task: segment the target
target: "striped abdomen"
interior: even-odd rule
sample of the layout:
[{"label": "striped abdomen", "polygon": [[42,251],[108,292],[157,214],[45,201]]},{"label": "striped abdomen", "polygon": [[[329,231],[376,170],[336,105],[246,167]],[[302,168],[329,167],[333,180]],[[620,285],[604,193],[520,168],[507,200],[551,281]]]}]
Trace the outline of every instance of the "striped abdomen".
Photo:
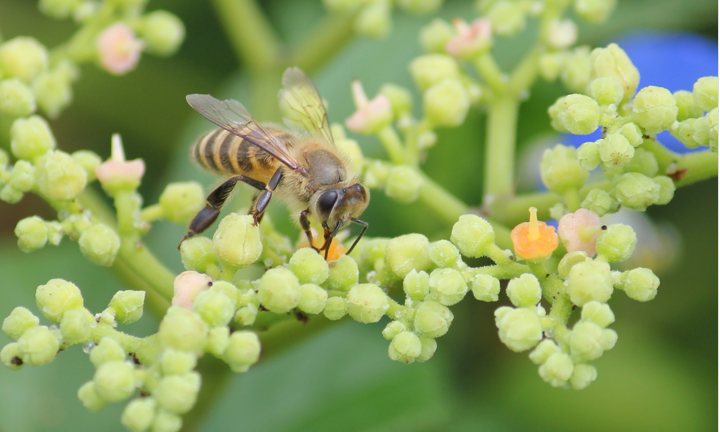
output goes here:
[{"label": "striped abdomen", "polygon": [[[201,137],[194,145],[192,151],[192,157],[205,168],[214,172],[227,175],[245,174],[259,181],[267,182],[278,167],[280,162],[262,149],[241,137],[222,129],[216,129]],[[289,135],[283,131],[277,130],[268,131],[280,139],[285,145],[289,144]]]}]

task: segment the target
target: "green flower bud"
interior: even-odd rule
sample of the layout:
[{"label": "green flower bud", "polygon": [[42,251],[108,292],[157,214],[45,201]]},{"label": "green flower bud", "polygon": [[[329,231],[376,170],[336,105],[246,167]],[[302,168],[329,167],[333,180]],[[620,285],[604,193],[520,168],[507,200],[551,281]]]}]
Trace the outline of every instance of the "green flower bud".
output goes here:
[{"label": "green flower bud", "polygon": [[591,75],[593,78],[608,77],[615,79],[623,88],[624,94],[623,101],[629,100],[634,95],[638,85],[640,77],[638,70],[632,63],[625,52],[616,44],[610,44],[605,48],[598,48],[592,51],[591,56],[592,71]]},{"label": "green flower bud", "polygon": [[610,77],[602,77],[592,81],[589,85],[589,95],[601,105],[619,105],[623,98],[624,94],[622,86],[614,79]]},{"label": "green flower bud", "polygon": [[[657,160],[652,153],[641,148],[635,149],[635,154],[631,161],[627,164],[626,164],[624,168],[626,172],[636,172],[648,176],[654,176],[659,169]],[[663,184],[661,180],[659,184]],[[671,194],[669,198],[673,198]],[[659,202],[655,203],[659,205]]]},{"label": "green flower bud", "polygon": [[259,360],[261,349],[260,341],[256,333],[249,331],[235,331],[230,336],[228,347],[224,354],[224,359],[230,366],[233,371],[238,373],[247,371],[251,365],[255,364]]},{"label": "green flower bud", "polygon": [[425,14],[433,12],[439,9],[442,3],[442,0],[398,0],[398,6],[403,9],[409,12],[414,13],[421,14]]},{"label": "green flower bud", "polygon": [[635,153],[635,149],[623,135],[617,134],[610,134],[605,138],[598,141],[598,152],[603,165],[607,167],[621,167],[630,161],[633,157]]},{"label": "green flower bud", "polygon": [[201,378],[199,373],[195,372],[191,372],[181,375],[177,375],[167,376],[161,379],[159,383],[152,393],[158,405],[168,411],[178,414],[183,414],[188,412],[196,403],[201,384]]},{"label": "green flower bud", "polygon": [[284,268],[274,268],[267,271],[260,280],[258,295],[260,302],[270,311],[278,314],[285,313],[299,305],[301,293],[300,290],[300,284],[297,277],[291,271]]},{"label": "green flower bud", "polygon": [[391,169],[385,185],[385,191],[386,195],[402,203],[409,203],[414,201],[418,198],[421,186],[424,182],[422,177],[412,168],[402,165],[396,166]]},{"label": "green flower bud", "polygon": [[208,352],[218,357],[223,354],[229,345],[230,329],[226,325],[221,327],[216,327],[211,329],[208,333],[205,349]]},{"label": "green flower bud", "polygon": [[578,250],[565,254],[558,264],[558,276],[566,280],[568,276],[571,269],[574,265],[587,260],[588,256],[586,252]]},{"label": "green flower bud", "polygon": [[550,339],[543,339],[533,350],[530,354],[529,357],[532,362],[538,365],[545,363],[551,355],[561,352],[560,348],[554,340]]},{"label": "green flower bud", "polygon": [[432,338],[420,336],[419,338],[421,343],[421,352],[419,356],[415,360],[419,362],[425,362],[431,358],[434,354],[437,348],[437,342]]},{"label": "green flower bud", "polygon": [[130,324],[139,320],[142,316],[145,297],[145,291],[140,291],[127,290],[123,291],[119,291],[114,295],[109,304],[110,308],[114,309],[115,313],[115,317],[118,322],[122,324]]},{"label": "green flower bud", "polygon": [[50,199],[63,200],[72,199],[83,190],[87,182],[87,175],[82,166],[78,163],[68,154],[60,151],[48,151],[40,160],[38,164],[38,183],[40,191]]},{"label": "green flower bud", "polygon": [[222,219],[217,230],[213,236],[213,249],[219,260],[225,264],[241,267],[254,263],[259,258],[263,248],[260,237],[260,231],[258,226],[254,225],[254,221],[252,215],[240,215],[236,213],[232,213]]},{"label": "green flower bud", "polygon": [[515,34],[522,30],[525,26],[525,13],[524,9],[519,3],[505,0],[500,0],[493,3],[487,15],[492,25],[493,32],[499,35],[510,36]]},{"label": "green flower bud", "polygon": [[435,338],[440,337],[446,334],[454,318],[452,312],[445,306],[435,301],[424,301],[417,307],[414,322],[414,326],[415,330],[426,337]]},{"label": "green flower bud", "polygon": [[159,198],[159,203],[162,209],[163,215],[167,220],[173,223],[185,226],[205,205],[205,197],[202,186],[196,182],[179,182],[168,184]]},{"label": "green flower bud", "polygon": [[680,90],[673,93],[673,97],[675,98],[678,109],[677,121],[682,121],[691,118],[698,118],[703,116],[703,110],[695,104],[693,93],[685,90]]},{"label": "green flower bud", "polygon": [[454,224],[451,236],[451,240],[458,248],[463,255],[472,258],[476,258],[484,256],[495,241],[495,235],[492,226],[484,219],[478,216],[469,214],[460,216],[459,221]]},{"label": "green flower bud", "polygon": [[21,358],[24,363],[36,366],[47,364],[55,358],[60,346],[59,341],[55,334],[47,326],[35,326],[27,328],[17,340],[21,354]]},{"label": "green flower bud", "polygon": [[610,267],[607,262],[587,259],[588,260],[575,264],[570,270],[566,280],[567,290],[571,300],[575,305],[582,306],[591,301],[596,301],[602,303],[608,302],[612,294],[613,288],[612,277],[610,271]]},{"label": "green flower bud", "polygon": [[420,234],[409,234],[394,238],[387,244],[385,260],[388,266],[398,277],[403,278],[414,269],[418,271],[425,270],[432,264],[429,255],[429,242],[427,238]]},{"label": "green flower bud", "polygon": [[456,62],[452,57],[442,54],[428,54],[419,57],[412,61],[409,66],[412,77],[418,87],[424,91],[447,78],[460,78],[460,73],[459,68]]},{"label": "green flower bud", "polygon": [[429,275],[423,271],[418,272],[413,269],[405,276],[403,283],[403,288],[408,297],[414,300],[423,300],[429,292]]},{"label": "green flower bud", "polygon": [[109,361],[98,366],[93,379],[98,396],[106,402],[114,402],[124,400],[131,396],[135,389],[136,380],[133,365],[124,361]]},{"label": "green flower bud", "polygon": [[565,57],[563,53],[553,52],[551,53],[543,53],[540,58],[539,65],[540,73],[544,79],[551,82],[556,80],[560,74],[561,70],[565,64]]},{"label": "green flower bud", "polygon": [[513,351],[519,352],[527,350],[535,346],[542,339],[542,326],[539,317],[535,311],[527,308],[521,308],[515,309],[508,307],[500,307],[495,312],[495,316],[496,326],[498,327],[500,340]]},{"label": "green flower bud", "polygon": [[385,328],[382,332],[383,337],[387,340],[392,340],[395,336],[404,331],[408,330],[406,326],[402,322],[398,321],[391,321]]},{"label": "green flower bud", "polygon": [[718,149],[718,120],[719,122],[718,108],[715,108],[706,114],[705,118],[707,118],[708,136],[708,143],[710,150],[717,153]]},{"label": "green flower bud", "polygon": [[615,321],[615,317],[608,304],[602,303],[592,301],[585,304],[582,309],[581,317],[583,321],[590,321],[604,328],[611,324]]},{"label": "green flower bud", "polygon": [[439,126],[452,127],[461,125],[464,121],[470,105],[470,101],[467,92],[458,78],[446,78],[441,81],[433,85],[426,90],[423,95],[423,106],[426,117],[434,124]]},{"label": "green flower bud", "polygon": [[574,327],[570,336],[570,346],[572,354],[586,360],[593,360],[602,356],[603,352],[610,349],[614,346],[617,339],[617,335],[613,330],[605,329],[592,322],[584,321],[580,321]]},{"label": "green flower bud", "polygon": [[211,291],[223,294],[229,298],[234,310],[240,306],[240,298],[241,294],[240,290],[231,283],[226,281],[214,281],[210,289]]},{"label": "green flower bud", "polygon": [[17,37],[3,43],[0,47],[0,73],[4,76],[15,77],[26,83],[30,83],[39,73],[46,69],[48,61],[48,55],[45,47],[34,39],[29,37]]},{"label": "green flower bud", "polygon": [[334,321],[342,318],[346,315],[347,311],[347,303],[345,299],[341,297],[329,297],[325,304],[325,308],[323,312],[326,318]]},{"label": "green flower bud", "polygon": [[9,185],[15,189],[23,192],[27,192],[31,190],[35,184],[36,168],[27,161],[19,160],[15,164],[11,173],[9,181]]},{"label": "green flower bud", "polygon": [[140,33],[145,44],[144,48],[154,54],[162,56],[168,56],[173,54],[177,51],[185,36],[185,29],[183,24],[178,17],[168,11],[158,10],[150,13],[145,16],[142,22],[142,26]]},{"label": "green flower bud", "polygon": [[416,334],[409,331],[404,331],[395,336],[391,341],[388,352],[390,359],[408,364],[414,362],[417,357],[419,357],[422,351],[422,344],[419,338]]},{"label": "green flower bud", "polygon": [[584,208],[594,212],[599,216],[602,216],[608,213],[618,211],[619,203],[615,200],[605,191],[601,189],[592,189],[583,201],[581,205]]},{"label": "green flower bud", "polygon": [[444,53],[446,44],[455,36],[455,31],[452,25],[441,19],[437,18],[421,29],[419,37],[420,39],[420,44],[425,51],[429,53]]},{"label": "green flower bud", "polygon": [[46,121],[38,116],[32,116],[28,118],[21,118],[14,121],[10,131],[12,153],[19,159],[34,161],[41,157],[49,150],[55,148],[55,139]]},{"label": "green flower bud", "polygon": [[616,0],[574,0],[574,6],[575,12],[581,17],[587,21],[593,23],[605,23],[614,9],[616,4]]},{"label": "green flower bud", "polygon": [[693,87],[693,96],[695,104],[701,109],[706,112],[718,107],[718,77],[709,76],[707,77],[703,77],[697,80]]},{"label": "green flower bud", "polygon": [[490,302],[491,301],[497,301],[500,290],[500,282],[497,278],[484,274],[476,274],[471,280],[471,287],[473,294],[477,300]]},{"label": "green flower bud", "polygon": [[0,363],[2,363],[7,367],[12,370],[18,370],[22,367],[23,363],[21,356],[21,351],[19,343],[9,343],[3,347],[0,351]]},{"label": "green flower bud", "polygon": [[15,229],[15,234],[18,238],[18,247],[24,252],[30,252],[44,247],[48,239],[48,227],[45,221],[37,216],[33,216],[20,220]]},{"label": "green flower bud", "polygon": [[350,316],[357,321],[364,323],[373,323],[379,321],[383,316],[389,307],[389,303],[388,298],[381,288],[373,284],[360,284],[355,286],[348,292],[347,299],[347,311]]},{"label": "green flower bud", "polygon": [[0,191],[0,200],[4,201],[10,204],[13,204],[19,202],[23,196],[22,192],[14,188],[10,185],[5,185]]},{"label": "green flower bud", "polygon": [[597,253],[605,258],[609,262],[621,262],[628,259],[632,254],[635,248],[637,241],[637,237],[635,232],[630,226],[622,224],[611,224],[605,230],[598,235],[596,243],[596,247]]},{"label": "green flower bud", "polygon": [[350,139],[341,139],[335,138],[335,146],[339,149],[342,154],[344,154],[354,172],[362,172],[365,163],[363,154],[357,141]]},{"label": "green flower bud", "polygon": [[590,97],[580,94],[573,94],[559,98],[548,110],[552,121],[552,126],[557,130],[562,132],[566,131],[578,135],[586,135],[595,131],[598,127],[600,123],[601,110],[597,102]]},{"label": "green flower bud", "polygon": [[588,47],[584,46],[575,49],[566,57],[565,66],[561,74],[561,79],[566,88],[576,93],[585,92],[588,82],[590,81],[592,68],[591,54]]},{"label": "green flower bud", "polygon": [[432,272],[429,279],[431,293],[436,296],[439,302],[445,305],[449,306],[457,303],[463,299],[468,290],[466,282],[463,276],[455,269],[437,269]]},{"label": "green flower bud", "polygon": [[578,161],[576,150],[569,146],[565,146],[558,144],[552,149],[546,149],[540,161],[541,178],[543,182],[548,189],[561,195],[572,189],[578,189],[583,186],[589,174],[588,170],[582,167]]},{"label": "green flower bud", "polygon": [[144,398],[140,399],[135,399],[130,402],[123,411],[120,420],[123,425],[131,432],[142,432],[148,430],[152,423],[155,416],[156,406],[155,400],[152,398]]},{"label": "green flower bud", "polygon": [[213,249],[213,242],[208,238],[200,236],[195,236],[182,242],[180,248],[181,259],[184,267],[188,270],[192,270],[205,273],[210,265],[218,265],[218,259]]},{"label": "green flower bud", "polygon": [[658,198],[655,202],[655,204],[660,205],[665,205],[669,203],[672,199],[674,195],[675,189],[675,185],[673,181],[669,177],[665,176],[658,176],[653,178],[653,180],[656,184],[660,186]]},{"label": "green flower bud", "polygon": [[581,167],[589,171],[595,169],[600,162],[600,158],[599,147],[598,142],[586,142],[579,147],[576,152],[578,162]]},{"label": "green flower bud", "polygon": [[183,351],[187,351],[200,354],[203,350],[206,342],[207,326],[203,320],[195,313],[181,307],[171,306],[162,320],[159,327],[159,335],[160,341],[163,346],[170,347]]},{"label": "green flower bud", "polygon": [[411,111],[412,107],[412,95],[408,90],[400,86],[393,84],[384,84],[380,89],[379,94],[384,95],[390,102],[395,118],[399,118]]},{"label": "green flower bud", "polygon": [[120,343],[111,337],[105,335],[101,340],[90,352],[90,360],[96,368],[100,367],[103,364],[109,362],[121,362],[125,360],[127,356],[124,348],[120,344]]},{"label": "green flower bud", "polygon": [[655,298],[660,282],[658,277],[650,269],[644,268],[637,268],[623,273],[620,286],[627,294],[632,299],[643,302],[651,300]]},{"label": "green flower bud", "polygon": [[562,387],[571,378],[574,366],[573,362],[568,354],[560,353],[555,353],[550,355],[546,362],[541,365],[539,369],[539,374],[542,379],[554,387]]},{"label": "green flower bud", "polygon": [[326,282],[328,288],[334,290],[347,291],[354,285],[358,283],[359,277],[359,271],[357,263],[354,259],[346,255],[342,255],[335,263],[333,267],[329,269],[329,273]]},{"label": "green flower bud", "polygon": [[153,422],[151,432],[179,432],[182,427],[182,419],[179,415],[175,414],[163,409],[158,409]]},{"label": "green flower bud", "polygon": [[311,314],[318,314],[322,312],[325,307],[325,303],[328,297],[327,291],[318,285],[312,284],[304,284],[300,286],[301,295],[300,302],[298,306],[303,312]]},{"label": "green flower bud", "polygon": [[577,364],[574,368],[573,373],[570,379],[570,383],[573,389],[580,390],[585,388],[597,378],[597,371],[595,367],[591,365],[585,364]]},{"label": "green flower bud", "polygon": [[513,305],[520,307],[528,307],[536,305],[540,300],[542,296],[542,291],[539,282],[535,276],[529,273],[525,273],[519,277],[511,279],[508,284],[506,291],[509,298]]},{"label": "green flower bud", "polygon": [[210,327],[222,326],[227,325],[233,317],[235,312],[233,301],[224,294],[216,291],[207,290],[199,293],[195,299],[193,304],[193,308],[203,319]]},{"label": "green flower bud", "polygon": [[429,250],[429,255],[434,264],[441,268],[448,267],[456,267],[462,260],[458,249],[449,240],[441,240],[437,242],[431,243]]},{"label": "green flower bud", "polygon": [[30,328],[37,326],[39,323],[39,318],[26,308],[22,307],[16,307],[10,314],[10,315],[3,320],[2,329],[5,334],[12,340],[17,341],[23,333]]},{"label": "green flower bud", "polygon": [[33,82],[33,90],[38,104],[47,114],[51,118],[56,118],[62,110],[66,108],[72,100],[72,92],[70,80],[65,74],[59,71],[44,71]]},{"label": "green flower bud", "polygon": [[96,322],[94,316],[86,309],[73,309],[65,312],[60,323],[60,328],[63,338],[63,342],[72,344],[81,342],[86,340],[92,327],[94,326]]},{"label": "green flower bud", "polygon": [[687,147],[692,149],[700,146],[701,145],[695,138],[696,129],[699,119],[689,118],[678,123],[672,128],[671,133]]},{"label": "green flower bud", "polygon": [[621,205],[637,211],[643,211],[652,204],[658,201],[659,198],[660,186],[648,177],[638,173],[625,173],[616,181],[615,190],[615,196]]},{"label": "green flower bud", "polygon": [[653,86],[649,86],[640,90],[634,99],[632,108],[634,121],[648,132],[653,133],[669,129],[676,120],[678,112],[678,109],[674,98],[670,92],[664,88]]},{"label": "green flower bud", "polygon": [[117,233],[112,229],[103,224],[98,223],[85,230],[81,235],[78,242],[82,253],[87,259],[96,264],[103,266],[112,266],[120,246],[120,239]]},{"label": "green flower bud", "polygon": [[640,146],[643,142],[643,134],[639,127],[634,123],[631,122],[626,124],[621,128],[617,132],[626,138],[630,144],[634,147]]},{"label": "green flower bud", "polygon": [[289,261],[289,268],[297,277],[301,284],[313,284],[318,285],[326,281],[329,275],[329,268],[327,263],[322,255],[318,253],[310,247],[306,247],[295,252]]},{"label": "green flower bud", "polygon": [[59,323],[64,312],[73,309],[83,309],[83,299],[80,291],[78,287],[72,283],[61,279],[51,279],[47,284],[39,286],[36,291],[36,301],[39,309],[47,319],[55,323]]},{"label": "green flower bud", "polygon": [[40,0],[39,5],[40,12],[52,18],[59,19],[69,18],[80,4],[80,0]]},{"label": "green flower bud", "polygon": [[27,116],[33,113],[36,109],[35,95],[30,88],[17,78],[13,78],[0,81],[0,112],[10,116],[21,117]]},{"label": "green flower bud", "polygon": [[82,385],[79,389],[77,394],[79,399],[85,408],[91,411],[98,411],[105,405],[105,401],[99,396],[96,390],[96,387],[93,381],[89,381]]},{"label": "green flower bud", "polygon": [[257,317],[258,311],[258,307],[254,304],[249,304],[248,306],[239,308],[235,315],[235,319],[237,323],[243,326],[248,326],[254,324]]},{"label": "green flower bud", "polygon": [[709,145],[709,128],[708,115],[694,120],[696,121],[693,124],[692,140],[700,146],[705,146]]},{"label": "green flower bud", "polygon": [[390,31],[392,23],[391,18],[391,11],[389,2],[385,0],[378,0],[364,7],[360,12],[355,20],[354,25],[355,31],[360,35],[375,38],[384,38]]}]

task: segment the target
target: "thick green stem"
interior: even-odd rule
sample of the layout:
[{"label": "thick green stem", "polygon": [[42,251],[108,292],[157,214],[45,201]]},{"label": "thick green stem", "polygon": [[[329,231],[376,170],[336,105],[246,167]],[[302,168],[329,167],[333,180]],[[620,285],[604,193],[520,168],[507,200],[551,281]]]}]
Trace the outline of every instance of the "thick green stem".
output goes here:
[{"label": "thick green stem", "polygon": [[425,205],[434,211],[445,221],[449,223],[453,223],[457,222],[460,216],[469,212],[468,207],[456,197],[433,181],[425,174],[418,170],[418,174],[422,175],[423,181],[423,185],[421,186],[419,198]]},{"label": "thick green stem", "polygon": [[144,281],[166,300],[172,299],[173,293],[173,286],[175,275],[161,263],[157,259],[145,246],[138,238],[126,238],[121,240],[121,245],[117,255],[129,269]]},{"label": "thick green stem", "polygon": [[402,165],[408,163],[408,158],[404,147],[400,138],[395,130],[392,126],[388,125],[376,134],[385,148],[392,163],[396,165]]},{"label": "thick green stem", "polygon": [[489,105],[484,178],[485,197],[505,195],[511,195],[514,191],[514,164],[516,132],[519,101],[514,95],[503,95],[495,98]]},{"label": "thick green stem", "polygon": [[685,175],[680,181],[676,182],[676,187],[686,186],[697,182],[718,176],[718,154],[709,150],[697,153],[689,153],[681,156],[677,163],[676,167],[678,172],[685,170]]},{"label": "thick green stem", "polygon": [[490,51],[479,56],[475,61],[475,65],[479,73],[496,95],[498,95],[504,92],[507,78],[497,64]]}]

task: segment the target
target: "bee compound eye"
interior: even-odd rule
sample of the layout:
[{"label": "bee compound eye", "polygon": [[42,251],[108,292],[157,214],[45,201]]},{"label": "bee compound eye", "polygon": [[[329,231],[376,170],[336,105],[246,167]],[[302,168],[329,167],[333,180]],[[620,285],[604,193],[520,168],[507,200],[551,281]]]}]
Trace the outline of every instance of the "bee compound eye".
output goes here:
[{"label": "bee compound eye", "polygon": [[318,210],[323,219],[327,218],[332,210],[338,198],[338,193],[334,190],[329,190],[323,193],[322,193],[317,202]]}]

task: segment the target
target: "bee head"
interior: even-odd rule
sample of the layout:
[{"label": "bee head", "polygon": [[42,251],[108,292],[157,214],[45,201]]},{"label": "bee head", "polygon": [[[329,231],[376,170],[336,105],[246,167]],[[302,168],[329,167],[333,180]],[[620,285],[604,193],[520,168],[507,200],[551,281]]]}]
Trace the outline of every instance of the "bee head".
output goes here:
[{"label": "bee head", "polygon": [[326,227],[333,229],[344,226],[349,222],[351,218],[356,218],[364,211],[368,204],[369,198],[369,194],[366,188],[358,183],[345,188],[332,188],[319,193],[315,202],[314,208],[315,214]]}]

